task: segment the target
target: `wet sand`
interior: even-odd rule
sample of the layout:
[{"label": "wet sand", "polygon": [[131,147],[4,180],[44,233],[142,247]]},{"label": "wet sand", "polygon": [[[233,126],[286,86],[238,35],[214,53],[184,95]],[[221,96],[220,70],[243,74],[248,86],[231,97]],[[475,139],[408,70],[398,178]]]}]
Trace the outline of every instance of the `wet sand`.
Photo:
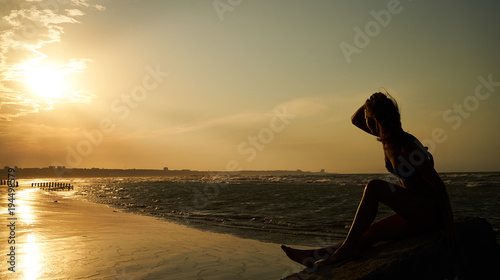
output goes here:
[{"label": "wet sand", "polygon": [[103,205],[77,200],[71,197],[71,192],[51,193],[27,186],[27,181],[17,189],[16,197],[15,260],[15,273],[7,270],[12,265],[8,263],[10,250],[8,242],[9,231],[8,222],[6,187],[2,186],[0,205],[1,209],[0,218],[5,224],[0,232],[1,264],[0,279],[118,279],[122,280],[135,279],[279,279],[304,269],[288,259],[281,250],[279,244],[266,243],[227,235],[201,231],[177,224],[160,220],[150,217],[121,212]]}]

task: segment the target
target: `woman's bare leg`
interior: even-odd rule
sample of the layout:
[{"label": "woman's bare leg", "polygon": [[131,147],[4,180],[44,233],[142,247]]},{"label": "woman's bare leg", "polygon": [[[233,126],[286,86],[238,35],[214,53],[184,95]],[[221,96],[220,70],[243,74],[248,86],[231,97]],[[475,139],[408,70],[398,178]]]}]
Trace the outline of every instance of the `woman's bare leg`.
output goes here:
[{"label": "woman's bare leg", "polygon": [[[360,248],[363,250],[376,243],[394,239],[404,237],[404,231],[406,231],[406,227],[409,226],[407,221],[397,214],[394,214],[372,224],[365,234],[362,237],[360,241]],[[291,260],[308,267],[312,267],[316,261],[327,258],[335,252],[342,244],[342,242],[323,248],[300,250],[302,249],[296,249],[283,245],[281,247],[282,249]]]},{"label": "woman's bare leg", "polygon": [[[438,227],[432,227],[427,229],[423,228],[417,228],[397,214],[393,214],[391,215],[371,224],[369,228],[361,238],[359,242],[360,251],[364,250],[374,244],[380,242],[410,237],[414,235],[424,233],[431,230],[436,230]],[[291,260],[308,267],[312,267],[316,261],[327,258],[335,252],[342,244],[342,242],[327,247],[315,249],[301,250],[282,245],[282,249]]]},{"label": "woman's bare leg", "polygon": [[[341,247],[322,264],[341,262],[357,256],[362,248],[382,240],[393,239],[420,233],[426,224],[434,224],[434,221],[422,221],[423,217],[433,217],[433,207],[423,198],[399,186],[380,180],[372,180],[367,185],[355,216],[354,221],[348,234]],[[372,223],[377,214],[379,201],[387,205],[395,211],[398,215],[391,218],[400,222],[396,224],[388,223],[392,220],[381,220],[379,224],[374,224],[371,233],[369,230]],[[406,222],[401,221],[399,217],[402,217]]]},{"label": "woman's bare leg", "polygon": [[420,230],[397,214],[393,214],[385,218],[372,224],[370,227],[361,238],[359,242],[359,247],[363,250],[379,242],[392,240],[410,237],[417,234],[424,233],[425,231],[424,229]]}]

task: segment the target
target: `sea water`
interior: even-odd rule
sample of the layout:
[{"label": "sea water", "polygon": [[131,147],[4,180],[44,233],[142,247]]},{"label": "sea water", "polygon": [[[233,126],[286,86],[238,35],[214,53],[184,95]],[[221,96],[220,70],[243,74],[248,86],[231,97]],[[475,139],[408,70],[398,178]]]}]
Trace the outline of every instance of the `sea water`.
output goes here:
[{"label": "sea water", "polygon": [[[137,178],[107,178],[77,179],[78,183],[72,196],[98,203],[103,203],[122,210],[185,224],[198,229],[231,234],[241,237],[282,244],[321,246],[340,241],[346,236],[353,219],[365,185],[370,179],[382,179],[396,183],[394,177],[389,174],[320,174],[316,175],[286,176],[200,176]],[[500,171],[491,173],[444,173],[440,175],[446,185],[455,217],[479,217],[484,218],[493,225],[494,230],[500,231]],[[377,220],[394,212],[380,203]]]}]

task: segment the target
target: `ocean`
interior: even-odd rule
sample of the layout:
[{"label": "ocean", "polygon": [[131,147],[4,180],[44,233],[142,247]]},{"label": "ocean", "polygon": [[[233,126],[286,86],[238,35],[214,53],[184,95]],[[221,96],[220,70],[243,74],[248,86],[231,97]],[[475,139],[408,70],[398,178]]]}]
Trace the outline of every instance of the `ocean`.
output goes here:
[{"label": "ocean", "polygon": [[[266,242],[294,245],[321,246],[341,241],[346,235],[353,219],[365,185],[370,179],[380,179],[395,182],[395,178],[389,174],[322,174],[318,175],[286,176],[203,176],[130,178],[93,178],[61,180],[75,185],[75,190],[68,192],[59,192],[71,197],[108,205],[121,210],[142,215],[148,215],[186,225],[203,230],[234,235]],[[455,218],[460,217],[482,217],[492,224],[496,232],[500,232],[500,171],[489,173],[446,173],[440,174],[447,187]],[[381,203],[377,220],[394,212]]]}]

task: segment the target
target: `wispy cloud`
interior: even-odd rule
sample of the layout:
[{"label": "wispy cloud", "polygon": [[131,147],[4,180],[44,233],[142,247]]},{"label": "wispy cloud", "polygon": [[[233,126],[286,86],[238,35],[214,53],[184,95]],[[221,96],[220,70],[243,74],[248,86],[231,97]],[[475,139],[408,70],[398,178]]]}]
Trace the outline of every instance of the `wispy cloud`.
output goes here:
[{"label": "wispy cloud", "polygon": [[[29,93],[22,85],[26,79],[29,71],[35,68],[48,58],[41,50],[46,45],[60,42],[64,29],[63,24],[75,24],[81,22],[77,19],[85,15],[83,9],[91,9],[104,10],[104,7],[86,0],[46,1],[38,0],[11,0],[2,2],[0,30],[0,120],[6,120],[43,110],[52,109],[53,103]],[[75,59],[55,66],[56,70],[66,74],[85,71],[90,59]],[[93,93],[87,89],[79,89],[66,92],[59,102],[88,102],[95,97]]]},{"label": "wispy cloud", "polygon": [[269,121],[273,116],[275,110],[285,114],[289,114],[293,115],[295,119],[322,119],[325,113],[331,111],[331,98],[327,96],[321,96],[317,97],[307,97],[294,99],[278,104],[266,111],[253,111],[243,112],[231,115],[208,119],[201,121],[197,120],[192,122],[182,124],[166,129],[161,130],[166,134],[177,135],[194,132],[213,131],[222,131],[229,132],[234,135],[238,135],[261,129],[261,128],[269,125]]}]

